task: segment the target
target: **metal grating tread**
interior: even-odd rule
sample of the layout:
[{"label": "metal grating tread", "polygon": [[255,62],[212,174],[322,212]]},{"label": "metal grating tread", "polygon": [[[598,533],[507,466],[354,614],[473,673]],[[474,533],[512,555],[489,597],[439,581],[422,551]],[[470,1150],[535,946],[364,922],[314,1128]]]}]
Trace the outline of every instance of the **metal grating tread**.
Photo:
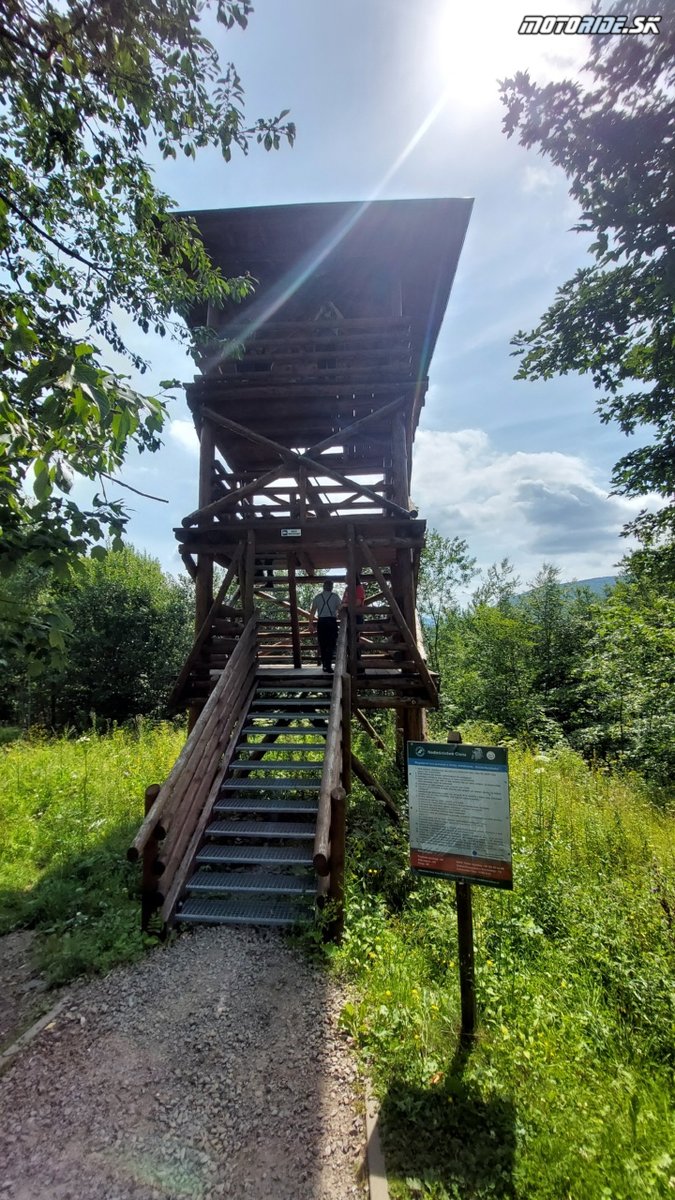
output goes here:
[{"label": "metal grating tread", "polygon": [[313,762],[286,760],[256,760],[252,762],[246,759],[237,758],[232,761],[230,770],[247,773],[258,771],[264,772],[275,771],[291,771],[321,773],[323,762]]},{"label": "metal grating tread", "polygon": [[217,815],[234,812],[259,813],[265,812],[291,814],[295,813],[315,816],[318,811],[318,804],[316,800],[300,798],[266,797],[249,797],[241,799],[234,797],[224,797],[218,800],[211,811]]},{"label": "metal grating tread", "polygon": [[300,867],[313,867],[313,856],[306,846],[235,846],[213,843],[203,846],[196,856],[196,864],[231,865],[256,864],[269,866]]},{"label": "metal grating tread", "polygon": [[248,792],[253,791],[265,792],[292,791],[305,791],[320,792],[320,782],[316,781],[312,782],[298,778],[289,778],[281,780],[262,780],[252,781],[243,779],[229,779],[221,785],[221,792],[226,791]]},{"label": "metal grating tread", "polygon": [[262,709],[273,708],[282,703],[290,709],[300,708],[309,703],[314,707],[319,708],[330,708],[330,700],[326,699],[316,698],[317,699],[278,697],[268,699],[254,699],[252,707],[255,709]]},{"label": "metal grating tread", "polygon": [[284,895],[301,895],[315,892],[316,885],[314,875],[298,876],[294,875],[261,871],[218,871],[198,870],[187,884],[187,891],[193,893],[254,893]]},{"label": "metal grating tread", "polygon": [[250,710],[248,715],[250,721],[293,720],[309,720],[327,722],[328,718],[328,714],[320,713],[316,711],[306,710],[287,710],[280,706],[276,706],[268,710]]},{"label": "metal grating tread", "polygon": [[[254,742],[240,742],[237,747],[237,753],[246,752],[262,751],[266,754],[274,753],[279,751],[312,754],[324,755],[325,744],[314,744],[305,742],[295,743],[277,741],[272,744],[264,745]],[[289,729],[285,733],[293,733]],[[261,762],[266,762],[262,758]]]},{"label": "metal grating tread", "polygon": [[[272,726],[248,725],[243,728],[242,733],[247,735],[280,734],[292,735],[297,732],[298,736],[304,734],[326,738],[327,732],[325,727],[309,726],[296,727],[292,726]],[[256,748],[260,746],[260,743],[253,743]]]},{"label": "metal grating tread", "polygon": [[276,838],[283,839],[296,838],[314,841],[315,833],[315,826],[313,822],[288,821],[270,822],[251,820],[221,820],[213,822],[207,826],[205,833],[209,837],[261,838],[265,839]]},{"label": "metal grating tread", "polygon": [[192,897],[186,900],[176,915],[176,920],[184,923],[261,925],[266,926],[291,926],[310,919],[313,911],[307,906],[303,909],[296,903],[273,898],[261,899],[205,899]]}]

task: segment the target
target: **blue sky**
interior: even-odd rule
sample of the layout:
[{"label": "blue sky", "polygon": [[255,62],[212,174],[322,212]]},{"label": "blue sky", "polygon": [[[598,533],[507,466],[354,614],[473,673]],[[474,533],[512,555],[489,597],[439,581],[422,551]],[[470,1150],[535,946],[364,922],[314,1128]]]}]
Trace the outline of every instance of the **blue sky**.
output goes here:
[{"label": "blue sky", "polygon": [[[256,149],[225,164],[214,150],[175,164],[153,156],[158,184],[186,209],[319,201],[455,196],[475,197],[473,215],[430,373],[431,384],[416,441],[412,494],[424,517],[444,534],[465,536],[481,567],[508,554],[526,584],[545,559],[559,564],[566,579],[608,574],[628,547],[618,530],[641,505],[608,495],[611,467],[631,444],[615,427],[600,425],[591,382],[574,376],[545,383],[514,383],[510,339],[517,330],[532,328],[559,286],[586,260],[584,238],[569,231],[577,216],[562,172],[502,135],[497,79],[526,68],[538,82],[576,74],[588,50],[588,38],[517,36],[525,0],[491,0],[477,8],[443,0],[257,0],[248,30],[229,33],[212,26],[223,61],[234,60],[245,86],[250,119],[289,108],[299,130],[295,147],[268,154]],[[196,441],[184,400],[177,396],[161,453],[131,458],[121,477],[129,484],[170,500],[167,506],[120,493],[133,511],[129,539],[175,573],[180,569],[172,529],[196,504]],[[150,391],[162,377],[191,378],[195,367],[180,348],[127,327],[129,340],[153,365],[141,384]],[[566,12],[582,12],[583,3],[566,4]]]}]

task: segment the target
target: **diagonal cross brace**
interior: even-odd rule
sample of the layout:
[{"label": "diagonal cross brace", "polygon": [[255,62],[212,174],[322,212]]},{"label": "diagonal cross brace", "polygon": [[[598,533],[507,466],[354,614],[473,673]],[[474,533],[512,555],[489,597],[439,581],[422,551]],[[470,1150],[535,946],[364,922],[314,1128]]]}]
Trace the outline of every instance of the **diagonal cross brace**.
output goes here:
[{"label": "diagonal cross brace", "polygon": [[406,400],[406,395],[398,398],[368,414],[341,430],[332,433],[326,438],[312,446],[303,454],[289,448],[207,408],[202,410],[202,415],[214,423],[278,454],[283,460],[280,466],[272,469],[256,480],[231,492],[226,496],[188,515],[182,522],[183,526],[203,523],[246,496],[253,494],[278,478],[287,466],[306,467],[315,475],[326,476],[345,486],[345,490],[367,496],[394,514],[408,519],[417,515],[416,511],[406,509],[376,492],[365,484],[358,484],[325,463],[312,457],[320,454],[334,444],[348,439],[370,421],[397,410]]}]

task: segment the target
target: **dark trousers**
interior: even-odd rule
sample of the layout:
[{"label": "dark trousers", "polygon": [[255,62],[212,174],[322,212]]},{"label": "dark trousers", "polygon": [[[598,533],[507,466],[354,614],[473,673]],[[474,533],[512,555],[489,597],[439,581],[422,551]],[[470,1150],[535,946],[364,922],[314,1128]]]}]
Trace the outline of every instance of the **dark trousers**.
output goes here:
[{"label": "dark trousers", "polygon": [[332,617],[326,617],[317,619],[317,632],[319,651],[321,656],[322,666],[325,671],[331,670],[338,636],[338,623],[336,618]]}]

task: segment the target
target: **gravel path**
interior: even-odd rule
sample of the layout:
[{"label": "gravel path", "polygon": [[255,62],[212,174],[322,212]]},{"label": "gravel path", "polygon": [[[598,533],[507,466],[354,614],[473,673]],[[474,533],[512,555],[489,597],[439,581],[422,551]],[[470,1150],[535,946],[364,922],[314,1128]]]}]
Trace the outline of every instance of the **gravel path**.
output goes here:
[{"label": "gravel path", "polygon": [[364,1155],[364,1127],[352,1056],[336,1024],[342,1000],[334,983],[308,966],[277,934],[236,929],[201,929],[132,967],[120,969],[76,992],[71,1005],[19,1055],[0,1081],[0,1197],[4,1200],[301,1200],[345,1200],[368,1193],[356,1177]]}]

